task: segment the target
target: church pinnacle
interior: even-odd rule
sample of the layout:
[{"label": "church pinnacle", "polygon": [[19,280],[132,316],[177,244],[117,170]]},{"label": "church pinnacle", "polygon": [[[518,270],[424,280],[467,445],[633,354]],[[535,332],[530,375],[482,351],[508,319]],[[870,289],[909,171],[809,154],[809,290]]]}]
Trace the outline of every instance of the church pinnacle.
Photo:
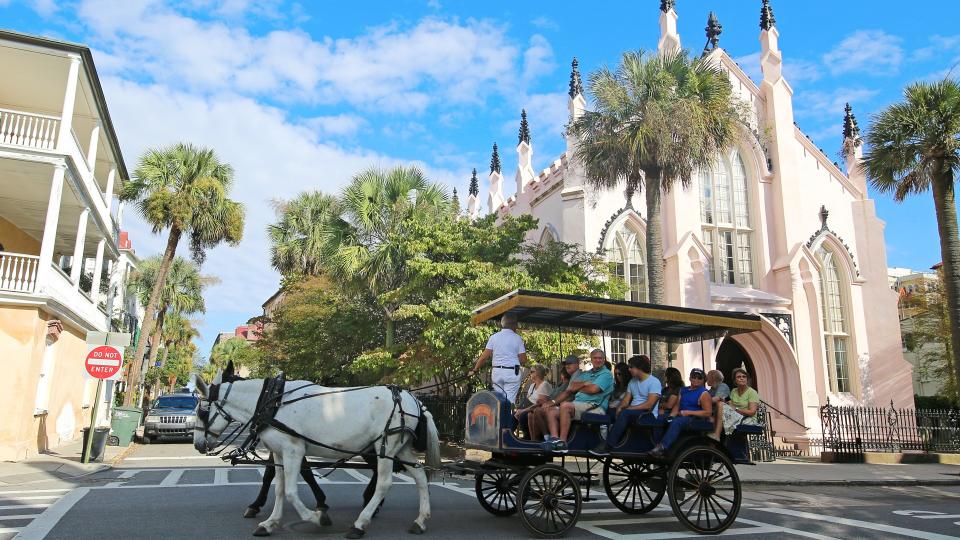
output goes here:
[{"label": "church pinnacle", "polygon": [[776,22],[772,8],[770,4],[769,0],[763,0],[762,5],[761,12],[760,29],[768,31],[774,27]]},{"label": "church pinnacle", "polygon": [[579,66],[577,58],[573,58],[571,66],[571,71],[569,87],[569,97],[572,99],[578,95],[583,93],[583,90],[581,78],[578,65]]},{"label": "church pinnacle", "polygon": [[530,145],[530,135],[528,122],[526,112],[523,108],[521,114],[521,119],[518,138],[518,144],[524,142]]},{"label": "church pinnacle", "polygon": [[661,0],[660,5],[660,11],[665,13],[671,10],[675,9],[676,0]]},{"label": "church pinnacle", "polygon": [[719,37],[722,32],[722,27],[713,11],[710,11],[708,17],[707,25],[705,28],[707,40],[703,53],[706,54],[710,51],[718,48]]},{"label": "church pinnacle", "polygon": [[850,139],[856,141],[860,140],[860,131],[855,116],[852,111],[852,107],[847,102],[844,109],[845,110],[845,114],[843,126],[843,136],[845,140]]},{"label": "church pinnacle", "polygon": [[472,176],[470,180],[468,195],[479,196],[479,187],[478,183],[477,172],[475,167],[472,172]]},{"label": "church pinnacle", "polygon": [[498,147],[496,143],[493,143],[492,154],[490,164],[490,170],[491,174],[501,172],[501,165],[498,151]]}]

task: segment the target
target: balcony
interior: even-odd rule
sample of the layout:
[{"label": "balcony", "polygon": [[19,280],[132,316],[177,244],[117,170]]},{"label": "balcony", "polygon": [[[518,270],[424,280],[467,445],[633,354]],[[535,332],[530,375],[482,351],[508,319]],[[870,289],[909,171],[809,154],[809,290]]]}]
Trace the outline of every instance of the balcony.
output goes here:
[{"label": "balcony", "polygon": [[24,148],[43,150],[55,150],[57,146],[57,138],[59,133],[60,121],[59,117],[29,113],[0,108],[0,144]]},{"label": "balcony", "polygon": [[0,291],[27,293],[34,293],[36,288],[39,257],[37,256],[6,252],[0,252]]}]

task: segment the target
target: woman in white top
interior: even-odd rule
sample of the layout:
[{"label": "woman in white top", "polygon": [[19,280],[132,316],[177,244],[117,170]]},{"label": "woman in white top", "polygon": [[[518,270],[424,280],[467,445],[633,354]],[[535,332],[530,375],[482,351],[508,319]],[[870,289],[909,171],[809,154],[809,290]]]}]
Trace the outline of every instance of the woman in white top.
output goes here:
[{"label": "woman in white top", "polygon": [[513,414],[517,417],[519,426],[525,434],[529,435],[528,418],[530,412],[536,407],[549,400],[552,390],[552,386],[549,382],[545,380],[546,368],[542,365],[534,365],[531,371],[531,381],[528,386],[527,391],[528,406],[524,408],[517,408]]}]

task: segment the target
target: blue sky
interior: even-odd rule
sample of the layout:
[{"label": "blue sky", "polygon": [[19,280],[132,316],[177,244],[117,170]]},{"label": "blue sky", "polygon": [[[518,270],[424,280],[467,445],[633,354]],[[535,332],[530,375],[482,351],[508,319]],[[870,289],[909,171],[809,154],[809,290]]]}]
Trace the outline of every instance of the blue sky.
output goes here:
[{"label": "blue sky", "polygon": [[[184,140],[213,147],[237,169],[235,196],[249,207],[246,238],[239,248],[216,248],[203,269],[223,280],[209,292],[201,349],[205,354],[217,333],[244,323],[275,290],[279,276],[269,268],[265,226],[274,219],[273,203],[309,189],[335,190],[362,167],[418,161],[432,177],[464,192],[472,167],[485,174],[492,142],[500,142],[505,170],[512,170],[520,108],[527,108],[532,132],[535,171],[547,166],[562,153],[570,58],[577,56],[584,74],[603,64],[614,64],[623,50],[657,47],[659,0],[627,2],[454,2],[450,0],[298,3],[264,0],[105,1],[0,0],[0,26],[87,44],[92,48],[127,163],[131,168],[144,148]],[[960,34],[956,28],[960,5],[950,2],[773,0],[787,80],[793,88],[796,122],[829,156],[837,160],[844,103],[850,101],[863,129],[868,127],[870,115],[900,97],[903,86],[917,79],[941,77],[960,60]],[[703,48],[706,14],[713,9],[724,27],[719,43],[758,81],[759,0],[677,0],[682,45],[696,52]],[[877,212],[885,222],[889,265],[926,269],[940,259],[933,207],[929,195],[900,204],[877,195]],[[129,212],[126,225],[141,256],[161,251],[162,241]]]}]

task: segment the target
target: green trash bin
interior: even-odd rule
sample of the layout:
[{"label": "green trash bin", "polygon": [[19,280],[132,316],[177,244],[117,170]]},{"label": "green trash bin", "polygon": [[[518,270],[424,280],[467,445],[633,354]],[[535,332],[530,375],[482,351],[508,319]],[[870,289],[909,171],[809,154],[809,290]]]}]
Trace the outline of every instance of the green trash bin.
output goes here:
[{"label": "green trash bin", "polygon": [[107,442],[111,445],[118,446],[128,446],[135,436],[136,431],[140,424],[143,412],[140,408],[119,406],[114,408],[111,423],[111,435]]}]

